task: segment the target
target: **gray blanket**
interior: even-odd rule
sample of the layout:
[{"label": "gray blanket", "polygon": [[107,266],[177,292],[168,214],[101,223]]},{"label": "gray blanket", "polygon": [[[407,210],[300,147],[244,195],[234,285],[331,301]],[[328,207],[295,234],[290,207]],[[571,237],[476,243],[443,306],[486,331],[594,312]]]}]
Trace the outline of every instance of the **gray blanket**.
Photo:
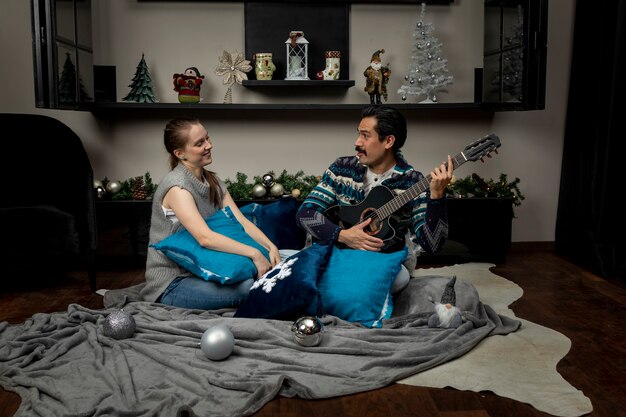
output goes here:
[{"label": "gray blanket", "polygon": [[[457,329],[428,328],[427,322],[435,307],[429,299],[439,300],[449,277],[428,276],[412,279],[409,285],[394,301],[394,316],[379,329],[369,329],[329,316],[324,317],[325,331],[321,345],[303,348],[292,340],[291,322],[269,320],[233,318],[233,310],[205,311],[176,308],[135,300],[138,288],[109,291],[105,297],[105,309],[95,311],[73,303],[65,313],[37,314],[18,326],[0,322],[0,385],[20,395],[22,402],[16,416],[174,416],[183,414],[201,416],[246,416],[252,414],[277,395],[296,396],[309,399],[333,397],[375,389],[459,357],[473,348],[487,336],[512,332],[518,329],[521,322],[498,314],[487,305],[482,304],[474,287],[458,277],[455,288],[458,306],[464,311],[465,322]],[[210,361],[197,346],[205,329],[217,324],[224,324],[230,328],[236,340],[234,352],[223,361]],[[135,318],[136,332],[131,338],[116,340],[103,335],[102,327],[107,314],[122,307]]]}]

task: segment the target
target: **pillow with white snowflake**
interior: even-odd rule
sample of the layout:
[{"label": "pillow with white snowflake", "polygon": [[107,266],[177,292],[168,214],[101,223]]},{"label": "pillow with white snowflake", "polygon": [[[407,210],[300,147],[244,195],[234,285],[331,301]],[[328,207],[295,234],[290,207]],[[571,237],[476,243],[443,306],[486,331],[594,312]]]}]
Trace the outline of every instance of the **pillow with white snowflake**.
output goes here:
[{"label": "pillow with white snowflake", "polygon": [[321,269],[325,267],[332,249],[332,245],[316,243],[311,246],[295,253],[282,261],[254,282],[247,298],[238,308],[234,315],[236,317],[261,318],[283,320],[292,320],[303,315],[322,316],[323,310],[317,286],[318,277],[321,273]]}]

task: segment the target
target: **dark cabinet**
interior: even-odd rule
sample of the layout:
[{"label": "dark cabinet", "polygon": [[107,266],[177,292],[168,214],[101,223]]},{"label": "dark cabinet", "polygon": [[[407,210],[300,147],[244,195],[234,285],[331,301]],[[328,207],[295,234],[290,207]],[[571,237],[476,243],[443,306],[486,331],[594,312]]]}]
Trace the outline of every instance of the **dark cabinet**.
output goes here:
[{"label": "dark cabinet", "polygon": [[450,198],[447,202],[448,210],[449,232],[448,240],[440,253],[432,255],[424,253],[418,259],[418,264],[459,263],[471,261],[484,262],[503,262],[511,245],[513,210],[513,200],[509,198]]},{"label": "dark cabinet", "polygon": [[[244,7],[245,39],[245,56],[252,59],[256,53],[264,52],[273,54],[272,60],[276,67],[272,80],[284,80],[286,76],[286,42],[289,38],[290,31],[296,29],[303,32],[305,38],[317,40],[308,44],[307,75],[310,80],[315,80],[316,72],[324,69],[325,64],[324,51],[329,50],[341,52],[339,80],[348,80],[350,59],[349,46],[349,4],[340,2],[323,4],[307,3],[296,3],[246,2]],[[255,79],[254,70],[250,75],[251,79]],[[275,46],[268,49],[268,45]]]},{"label": "dark cabinet", "polygon": [[548,4],[547,0],[485,0],[485,26],[484,53],[482,85],[482,102],[484,107],[493,110],[540,110],[545,108],[545,86],[547,43],[547,18]]}]

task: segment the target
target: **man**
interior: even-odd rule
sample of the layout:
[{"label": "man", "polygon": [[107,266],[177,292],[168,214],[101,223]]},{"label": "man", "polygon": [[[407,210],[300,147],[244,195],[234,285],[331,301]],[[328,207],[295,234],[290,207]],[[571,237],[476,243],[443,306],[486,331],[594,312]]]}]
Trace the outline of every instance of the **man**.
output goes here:
[{"label": "man", "polygon": [[[400,151],[405,142],[407,134],[406,120],[398,110],[385,106],[367,106],[362,112],[355,144],[356,155],[340,157],[325,171],[319,184],[314,188],[301,205],[296,215],[298,224],[316,240],[330,240],[353,249],[382,251],[387,243],[369,229],[371,218],[345,229],[330,217],[330,207],[358,204],[363,201],[374,187],[383,185],[397,194],[404,192],[423,178],[423,174],[417,171],[405,160]],[[396,235],[410,247],[409,255],[393,287],[393,293],[398,291],[408,284],[410,270],[414,268],[417,250],[435,253],[442,249],[448,234],[447,209],[445,195],[445,188],[452,178],[453,168],[451,156],[448,160],[430,172],[431,178],[428,189],[401,207],[393,217],[393,227]],[[412,247],[413,241],[420,246],[415,251]]]}]

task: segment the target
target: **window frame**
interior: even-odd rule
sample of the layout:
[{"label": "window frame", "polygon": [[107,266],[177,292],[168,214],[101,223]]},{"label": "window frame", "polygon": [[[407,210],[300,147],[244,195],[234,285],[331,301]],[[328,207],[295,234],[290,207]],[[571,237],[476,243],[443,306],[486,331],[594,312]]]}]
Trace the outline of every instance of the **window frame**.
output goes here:
[{"label": "window frame", "polygon": [[[79,42],[77,23],[77,2],[85,3],[90,11],[91,0],[63,0],[71,3],[72,20],[70,30],[66,31],[66,35],[71,31],[73,39],[58,35],[56,8],[58,0],[31,0],[32,29],[35,88],[35,103],[37,108],[67,109],[72,110],[80,109],[82,103],[93,101],[94,94],[93,81],[93,48],[85,42]],[[58,54],[63,50],[68,51],[73,58],[72,62],[76,76],[74,86],[74,99],[67,101],[60,100],[59,84],[62,71],[59,66],[64,64]],[[81,61],[92,61],[86,68]],[[91,38],[87,41],[91,45]]]},{"label": "window frame", "polygon": [[[548,0],[485,0],[485,47],[483,61],[482,92],[482,104],[484,108],[495,111],[520,110],[543,110],[545,106],[547,44],[547,22]],[[512,52],[517,48],[506,46],[505,9],[520,6],[523,11],[523,36],[521,46],[522,56],[521,98],[517,100],[506,100],[503,81],[505,77],[503,72],[505,66],[503,60],[507,52]],[[498,48],[488,49],[488,44],[494,44],[493,40],[487,38],[490,32],[488,16],[494,16],[487,11],[487,7],[500,7],[499,15]],[[498,78],[500,83],[498,98],[494,100],[490,95],[490,85],[494,78],[492,72],[488,71],[488,59],[494,57],[499,60]]]}]

